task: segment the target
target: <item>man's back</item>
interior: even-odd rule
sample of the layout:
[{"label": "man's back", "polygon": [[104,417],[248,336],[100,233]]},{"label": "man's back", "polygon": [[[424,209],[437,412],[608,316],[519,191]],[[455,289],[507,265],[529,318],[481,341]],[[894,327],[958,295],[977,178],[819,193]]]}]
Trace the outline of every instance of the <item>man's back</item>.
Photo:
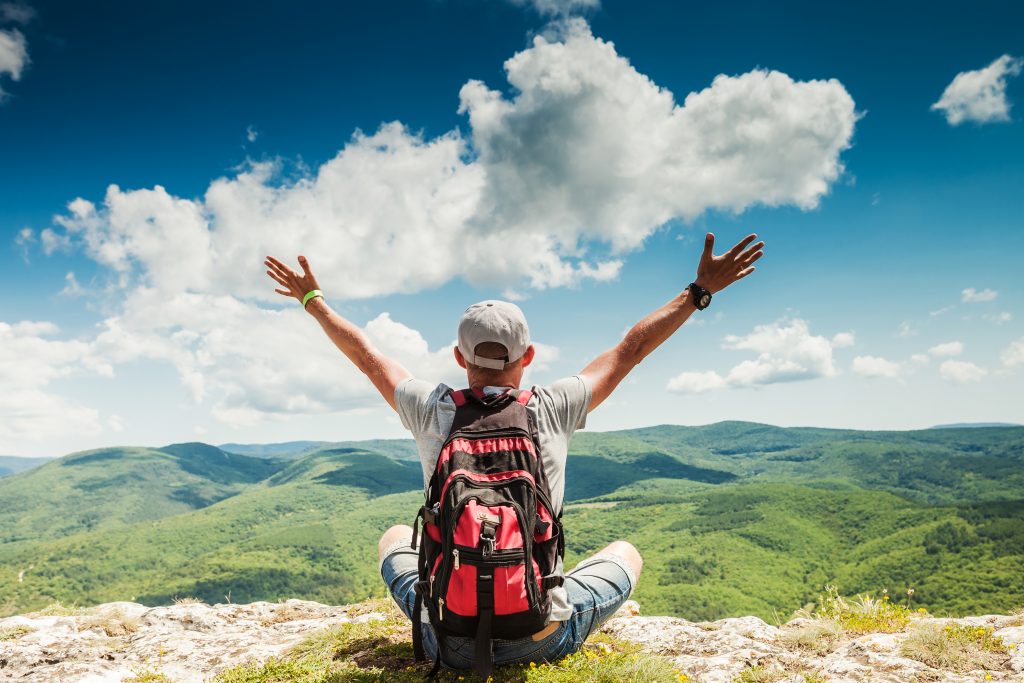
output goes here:
[{"label": "man's back", "polygon": [[[550,486],[555,515],[561,511],[564,498],[566,460],[569,443],[574,432],[585,427],[587,411],[591,396],[590,388],[585,379],[577,375],[560,380],[546,387],[533,387],[533,395],[526,407],[537,423],[539,446],[545,470]],[[417,443],[426,486],[434,470],[440,449],[451,428],[456,406],[450,395],[451,388],[444,384],[435,384],[409,377],[396,387],[395,396],[396,408],[404,427],[409,429]],[[508,388],[488,386],[483,389],[485,393],[498,393]]]}]

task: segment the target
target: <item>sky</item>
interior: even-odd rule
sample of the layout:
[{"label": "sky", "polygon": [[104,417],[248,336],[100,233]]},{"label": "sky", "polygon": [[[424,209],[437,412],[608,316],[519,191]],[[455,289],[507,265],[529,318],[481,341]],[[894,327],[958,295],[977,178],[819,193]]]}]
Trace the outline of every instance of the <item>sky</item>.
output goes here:
[{"label": "sky", "polygon": [[655,352],[588,419],[588,430],[745,420],[788,426],[913,429],[954,422],[1024,422],[1024,224],[1024,5],[1018,2],[936,3],[673,3],[607,0],[405,0],[367,3],[109,2],[0,1],[0,454],[38,456],[116,445],[333,440],[407,436],[397,417],[295,301],[276,295],[262,259],[307,256],[329,303],[420,378],[464,386],[452,354],[458,317],[475,300],[509,298],[524,308],[538,352],[526,381],[542,385],[576,372],[693,280],[705,232],[714,232],[719,253],[751,232],[767,243],[756,272],[720,293]]}]

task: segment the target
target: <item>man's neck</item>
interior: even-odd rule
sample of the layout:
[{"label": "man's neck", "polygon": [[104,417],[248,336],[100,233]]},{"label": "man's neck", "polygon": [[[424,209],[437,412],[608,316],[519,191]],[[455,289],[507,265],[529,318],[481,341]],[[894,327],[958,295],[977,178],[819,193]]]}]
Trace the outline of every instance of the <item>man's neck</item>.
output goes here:
[{"label": "man's neck", "polygon": [[508,388],[518,389],[518,382],[514,382],[511,380],[503,381],[498,379],[497,382],[470,381],[469,386],[474,389],[478,389],[482,391],[487,387]]}]

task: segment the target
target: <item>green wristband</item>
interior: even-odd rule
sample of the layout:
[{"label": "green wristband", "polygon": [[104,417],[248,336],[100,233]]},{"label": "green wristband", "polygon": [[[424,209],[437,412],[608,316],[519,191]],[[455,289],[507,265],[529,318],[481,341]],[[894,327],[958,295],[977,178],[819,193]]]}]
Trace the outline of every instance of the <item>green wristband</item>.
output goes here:
[{"label": "green wristband", "polygon": [[323,297],[322,290],[314,289],[305,294],[302,301],[302,305],[305,307],[310,300],[318,296]]}]

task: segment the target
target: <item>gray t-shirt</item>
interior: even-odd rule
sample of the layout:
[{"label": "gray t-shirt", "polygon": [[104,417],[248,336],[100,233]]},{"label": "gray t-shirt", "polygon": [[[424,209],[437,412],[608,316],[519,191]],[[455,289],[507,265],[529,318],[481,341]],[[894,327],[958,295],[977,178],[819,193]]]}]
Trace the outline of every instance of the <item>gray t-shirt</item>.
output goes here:
[{"label": "gray t-shirt", "polygon": [[[569,443],[574,431],[584,428],[591,397],[591,387],[581,375],[561,379],[547,387],[532,387],[533,394],[526,407],[535,419],[542,459],[550,487],[551,499],[555,515],[561,510],[564,498],[566,460]],[[455,406],[449,392],[451,388],[443,383],[436,385],[410,377],[396,386],[395,397],[396,408],[404,427],[411,431],[417,444],[423,472],[425,490],[433,473],[440,450],[451,429],[455,412]],[[551,590],[552,605],[552,620],[565,621],[571,617],[572,611],[563,587]],[[506,387],[484,387],[485,393],[502,392]]]}]

